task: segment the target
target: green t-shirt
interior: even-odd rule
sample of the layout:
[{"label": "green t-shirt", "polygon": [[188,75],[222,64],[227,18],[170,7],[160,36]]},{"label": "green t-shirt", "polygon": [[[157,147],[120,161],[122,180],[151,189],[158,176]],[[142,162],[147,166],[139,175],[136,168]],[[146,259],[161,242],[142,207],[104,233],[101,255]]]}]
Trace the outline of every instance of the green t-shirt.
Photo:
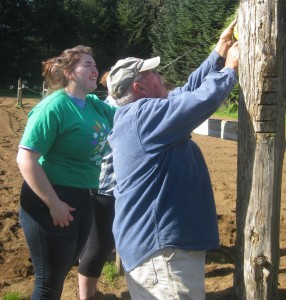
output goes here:
[{"label": "green t-shirt", "polygon": [[42,154],[39,161],[51,183],[55,185],[67,186],[81,188],[98,188],[102,157],[108,146],[107,137],[113,125],[113,119],[116,108],[110,106],[98,99],[95,95],[89,94],[86,99],[86,103],[85,107],[80,107],[73,102],[64,90],[58,90],[43,100],[31,110],[29,114],[28,122],[19,146],[27,147],[36,150]]}]

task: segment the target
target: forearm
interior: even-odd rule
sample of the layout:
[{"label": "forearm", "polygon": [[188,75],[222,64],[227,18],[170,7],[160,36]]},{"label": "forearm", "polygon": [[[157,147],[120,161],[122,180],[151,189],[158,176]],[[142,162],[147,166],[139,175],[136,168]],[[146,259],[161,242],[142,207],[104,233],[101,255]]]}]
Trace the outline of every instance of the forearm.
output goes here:
[{"label": "forearm", "polygon": [[220,40],[217,44],[214,50],[222,57],[225,59],[227,55],[228,49],[229,51],[230,46],[229,44],[225,42]]},{"label": "forearm", "polygon": [[28,154],[22,151],[20,149],[17,158],[17,162],[21,173],[24,179],[30,187],[45,204],[50,208],[55,206],[60,201],[58,197],[48,179],[45,173],[35,157],[31,157],[31,155],[26,155]]},{"label": "forearm", "polygon": [[187,83],[182,87],[177,88],[169,93],[169,97],[171,97],[182,93],[186,91],[190,91],[191,92],[199,87],[203,81],[206,76],[212,72],[221,70],[224,66],[225,62],[225,59],[220,56],[217,52],[218,51],[212,51],[211,53],[205,61],[193,72],[191,74],[188,79]]},{"label": "forearm", "polygon": [[213,72],[207,76],[199,88],[187,95],[182,101],[183,109],[184,111],[188,110],[188,113],[186,115],[186,122],[190,127],[187,128],[192,131],[194,129],[213,114],[221,104],[229,95],[231,91],[235,85],[237,81],[237,77],[235,71],[229,68],[225,68],[224,70],[218,71]]},{"label": "forearm", "polygon": [[20,170],[25,180],[30,187],[37,195],[49,208],[52,219],[55,226],[59,225],[61,227],[68,226],[73,221],[73,217],[70,212],[76,209],[71,207],[66,203],[60,200],[57,195],[55,191],[49,181],[44,171],[38,162],[40,155],[38,152],[20,147],[18,153],[17,157],[17,161]]}]

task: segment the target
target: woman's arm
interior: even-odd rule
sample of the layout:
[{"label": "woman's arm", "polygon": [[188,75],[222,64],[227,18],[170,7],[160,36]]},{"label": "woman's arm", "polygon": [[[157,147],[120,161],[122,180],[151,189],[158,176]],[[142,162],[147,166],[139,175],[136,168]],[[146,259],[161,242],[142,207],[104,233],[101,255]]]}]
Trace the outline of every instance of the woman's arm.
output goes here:
[{"label": "woman's arm", "polygon": [[41,166],[38,162],[38,159],[42,156],[38,152],[20,147],[18,151],[17,158],[17,162],[21,173],[24,179],[30,187],[45,204],[49,207],[53,222],[55,226],[61,226],[59,227],[69,226],[70,221],[73,221],[73,217],[70,212],[76,210],[68,205],[68,204],[60,200],[54,190]]}]

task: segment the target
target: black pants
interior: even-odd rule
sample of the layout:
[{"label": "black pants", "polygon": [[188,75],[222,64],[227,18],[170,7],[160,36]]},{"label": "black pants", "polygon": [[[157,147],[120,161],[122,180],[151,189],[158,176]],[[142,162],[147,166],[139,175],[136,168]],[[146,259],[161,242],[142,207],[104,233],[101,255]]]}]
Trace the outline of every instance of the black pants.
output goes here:
[{"label": "black pants", "polygon": [[93,222],[87,243],[86,243],[85,247],[80,256],[78,271],[80,274],[88,277],[92,277],[99,278],[103,267],[105,263],[107,258],[111,252],[114,248],[114,240],[112,232],[112,227],[114,216],[114,210],[115,198],[110,196],[102,195],[97,195],[94,207]]}]

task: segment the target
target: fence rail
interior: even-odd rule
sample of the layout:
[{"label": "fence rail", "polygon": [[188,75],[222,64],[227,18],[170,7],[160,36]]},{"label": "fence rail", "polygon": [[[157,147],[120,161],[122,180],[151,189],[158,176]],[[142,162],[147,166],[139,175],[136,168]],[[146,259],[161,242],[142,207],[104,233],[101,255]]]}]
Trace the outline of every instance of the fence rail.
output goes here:
[{"label": "fence rail", "polygon": [[212,119],[210,118],[204,122],[193,131],[195,133],[219,138],[229,140],[237,141],[238,123],[237,121],[229,121],[218,119]]}]

